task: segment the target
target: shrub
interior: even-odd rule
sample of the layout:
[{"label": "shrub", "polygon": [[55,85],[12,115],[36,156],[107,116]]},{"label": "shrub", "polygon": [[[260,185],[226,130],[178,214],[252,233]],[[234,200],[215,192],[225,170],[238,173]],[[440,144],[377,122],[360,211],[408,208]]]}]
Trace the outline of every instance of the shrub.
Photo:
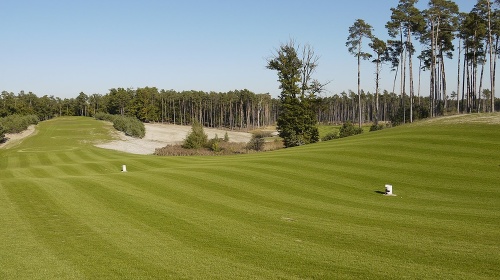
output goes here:
[{"label": "shrub", "polygon": [[284,148],[284,144],[282,139],[280,138],[275,138],[274,141],[268,142],[265,143],[264,148],[265,151],[271,151],[280,149]]},{"label": "shrub", "polygon": [[98,120],[102,120],[112,122],[118,117],[119,117],[118,115],[114,115],[105,113],[99,113],[101,112],[94,114],[94,118]]},{"label": "shrub", "polygon": [[340,129],[339,134],[339,138],[341,138],[355,135],[363,133],[362,132],[362,128],[356,127],[349,121],[348,121],[344,123]]},{"label": "shrub", "polygon": [[34,115],[23,115],[25,116],[14,114],[16,115],[10,115],[6,117],[2,118],[0,118],[0,123],[3,127],[4,129],[4,133],[18,133],[23,131],[27,129],[30,125],[34,125],[38,124],[39,120],[38,116]]},{"label": "shrub", "polygon": [[217,152],[207,148],[191,149],[185,149],[180,145],[168,145],[164,147],[155,149],[155,155],[164,156],[209,156],[222,155],[243,154],[248,152],[244,143],[235,143],[220,141],[219,146],[221,151]]},{"label": "shrub", "polygon": [[0,143],[6,142],[5,141],[5,130],[1,123],[0,124]]},{"label": "shrub", "polygon": [[220,143],[221,141],[219,137],[218,139],[217,133],[214,138],[209,140],[206,146],[212,151],[216,152],[220,152],[222,148],[221,147]]},{"label": "shrub", "polygon": [[338,139],[339,138],[339,134],[336,132],[331,132],[327,134],[321,139],[323,141],[327,141],[335,139]]},{"label": "shrub", "polygon": [[196,149],[201,148],[206,146],[208,141],[208,137],[205,133],[201,124],[196,121],[194,121],[192,125],[192,129],[184,141],[182,145],[183,148],[188,149]]},{"label": "shrub", "polygon": [[273,135],[273,131],[263,130],[255,130],[257,131],[253,131],[252,134],[256,136],[261,138],[272,137]]},{"label": "shrub", "polygon": [[113,127],[119,131],[123,131],[126,135],[138,138],[143,138],[146,134],[146,130],[143,123],[137,119],[136,118],[126,117],[116,117],[114,121],[113,122]]},{"label": "shrub", "polygon": [[229,142],[229,138],[228,133],[226,130],[224,137],[224,142]]},{"label": "shrub", "polygon": [[118,130],[124,132],[126,135],[137,138],[143,138],[145,135],[145,128],[143,123],[137,119],[132,117],[127,117],[119,115],[114,115],[103,113],[96,113],[94,116],[95,119],[113,122],[113,127]]},{"label": "shrub", "polygon": [[254,134],[253,134],[251,139],[248,143],[247,145],[247,149],[252,150],[258,151],[262,151],[264,148],[265,141],[264,134],[260,133],[256,133]]},{"label": "shrub", "polygon": [[124,131],[126,135],[138,138],[143,138],[145,135],[145,128],[143,123],[137,119],[135,118],[128,117],[124,117],[126,120],[126,130]]},{"label": "shrub", "polygon": [[382,124],[378,124],[374,123],[371,127],[370,125],[370,130],[369,130],[370,132],[375,131],[382,130],[385,126]]}]

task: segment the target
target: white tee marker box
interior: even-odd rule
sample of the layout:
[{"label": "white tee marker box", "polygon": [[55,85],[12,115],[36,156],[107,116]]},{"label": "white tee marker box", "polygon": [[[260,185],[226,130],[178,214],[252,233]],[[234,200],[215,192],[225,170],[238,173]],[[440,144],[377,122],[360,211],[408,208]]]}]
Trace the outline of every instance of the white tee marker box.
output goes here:
[{"label": "white tee marker box", "polygon": [[392,185],[386,184],[385,187],[385,195],[393,195],[393,189]]}]

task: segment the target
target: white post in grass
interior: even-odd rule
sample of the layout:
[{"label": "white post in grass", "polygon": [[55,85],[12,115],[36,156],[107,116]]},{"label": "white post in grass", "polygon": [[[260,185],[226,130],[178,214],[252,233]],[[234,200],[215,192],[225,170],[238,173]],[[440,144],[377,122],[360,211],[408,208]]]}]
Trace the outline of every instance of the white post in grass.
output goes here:
[{"label": "white post in grass", "polygon": [[127,172],[126,167],[126,165],[122,165],[122,172]]},{"label": "white post in grass", "polygon": [[392,190],[392,185],[386,184],[385,187],[385,195],[393,195]]}]

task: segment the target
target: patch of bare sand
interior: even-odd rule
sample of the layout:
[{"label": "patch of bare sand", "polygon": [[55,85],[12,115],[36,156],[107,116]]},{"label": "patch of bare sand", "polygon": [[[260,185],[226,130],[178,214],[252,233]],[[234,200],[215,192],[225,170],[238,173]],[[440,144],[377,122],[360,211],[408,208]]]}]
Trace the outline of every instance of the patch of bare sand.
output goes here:
[{"label": "patch of bare sand", "polygon": [[[122,132],[118,132],[118,139],[107,143],[96,144],[97,147],[116,150],[136,154],[153,154],[156,148],[160,148],[169,145],[182,143],[182,142],[191,131],[191,126],[187,126],[167,124],[151,124],[145,123],[146,132],[144,138],[140,139],[127,136]],[[230,142],[241,142],[246,143],[250,141],[252,134],[244,132],[232,131],[227,131]],[[209,139],[214,138],[216,134],[219,138],[223,138],[227,130],[214,129],[212,128],[204,128],[205,133],[207,134]]]},{"label": "patch of bare sand", "polygon": [[30,125],[27,129],[19,133],[5,134],[6,141],[2,143],[0,143],[0,148],[3,148],[7,149],[13,146],[22,142],[22,140],[31,135],[32,135],[36,134],[35,125]]}]

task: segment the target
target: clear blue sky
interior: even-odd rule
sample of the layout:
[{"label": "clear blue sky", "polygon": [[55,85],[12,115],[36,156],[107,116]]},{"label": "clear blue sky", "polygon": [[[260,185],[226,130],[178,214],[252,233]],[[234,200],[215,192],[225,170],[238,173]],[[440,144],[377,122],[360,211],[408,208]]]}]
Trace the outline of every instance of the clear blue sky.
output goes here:
[{"label": "clear blue sky", "polygon": [[[106,94],[110,88],[155,86],[159,89],[221,91],[246,88],[256,93],[270,93],[277,97],[279,92],[276,72],[266,69],[266,60],[280,44],[292,38],[299,44],[310,43],[320,57],[318,69],[314,77],[323,82],[331,80],[326,95],[357,89],[357,60],[349,54],[345,45],[349,28],[359,17],[373,26],[375,35],[382,39],[388,39],[385,24],[390,18],[390,8],[397,6],[398,0],[359,0],[355,1],[319,0],[255,0],[249,1],[227,0],[166,0],[162,1],[144,0],[30,0],[1,0],[0,5],[0,91],[18,92],[22,90],[42,96],[46,94],[64,98],[76,97],[79,92]],[[362,72],[362,89],[374,92],[374,66],[366,60]],[[393,75],[386,65],[381,87],[391,91]],[[476,0],[458,0],[461,11],[470,11]],[[456,63],[448,61],[448,76],[456,76]],[[456,81],[450,77],[449,91],[456,90]],[[420,1],[419,8],[424,8],[428,1]],[[428,85],[423,82],[423,92],[427,92]]]}]

